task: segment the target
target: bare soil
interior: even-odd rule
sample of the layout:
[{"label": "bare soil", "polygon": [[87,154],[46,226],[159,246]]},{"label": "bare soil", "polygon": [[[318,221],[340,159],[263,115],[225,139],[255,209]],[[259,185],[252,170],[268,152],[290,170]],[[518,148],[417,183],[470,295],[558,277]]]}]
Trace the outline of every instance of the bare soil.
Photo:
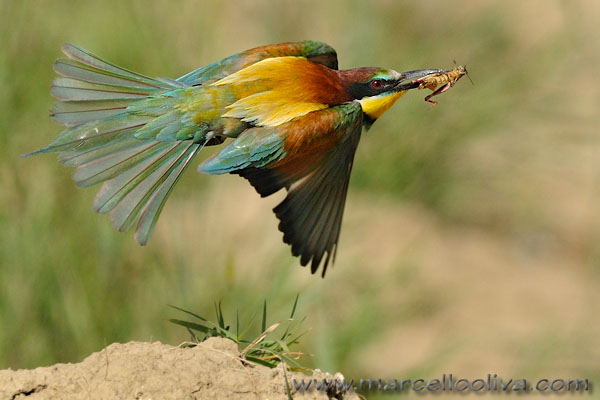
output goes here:
[{"label": "bare soil", "polygon": [[292,379],[311,379],[334,378],[330,375],[315,370],[311,377],[299,372],[284,371],[282,366],[272,369],[243,362],[236,344],[226,339],[212,338],[192,348],[180,348],[160,343],[132,342],[124,344],[112,344],[100,351],[92,354],[78,364],[61,364],[29,370],[0,370],[0,399],[91,399],[285,399],[289,399],[285,382],[287,376],[292,398],[297,399],[321,399],[334,398],[359,399],[355,393],[296,392],[293,388]]}]

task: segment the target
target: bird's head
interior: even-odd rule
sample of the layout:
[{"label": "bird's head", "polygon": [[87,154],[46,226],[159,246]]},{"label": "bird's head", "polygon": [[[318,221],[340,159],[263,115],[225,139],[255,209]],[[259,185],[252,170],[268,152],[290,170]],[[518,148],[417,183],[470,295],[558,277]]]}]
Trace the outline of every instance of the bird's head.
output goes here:
[{"label": "bird's head", "polygon": [[364,67],[344,71],[340,71],[340,76],[346,87],[346,89],[350,96],[359,102],[367,119],[368,126],[376,120],[396,102],[408,90],[419,86],[414,81],[419,78],[426,75],[432,71],[424,70],[412,71],[400,73],[393,70],[373,67]]}]

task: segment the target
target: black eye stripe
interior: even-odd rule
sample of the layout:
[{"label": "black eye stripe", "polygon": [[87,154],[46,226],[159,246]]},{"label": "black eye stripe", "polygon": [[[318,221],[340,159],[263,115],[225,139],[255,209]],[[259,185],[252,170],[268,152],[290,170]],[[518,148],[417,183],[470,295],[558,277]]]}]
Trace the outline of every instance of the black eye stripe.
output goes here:
[{"label": "black eye stripe", "polygon": [[[365,97],[374,96],[378,94],[382,93],[390,89],[394,86],[394,82],[380,79],[375,79],[364,83],[354,83],[350,85],[349,90],[350,94],[356,99],[361,99]],[[375,82],[379,82],[380,84],[377,88],[374,84]]]}]

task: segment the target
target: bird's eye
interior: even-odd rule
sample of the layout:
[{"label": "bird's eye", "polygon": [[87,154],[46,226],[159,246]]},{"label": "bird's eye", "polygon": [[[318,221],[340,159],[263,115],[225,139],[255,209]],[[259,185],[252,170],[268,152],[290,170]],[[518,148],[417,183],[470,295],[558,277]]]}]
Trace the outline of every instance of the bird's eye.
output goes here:
[{"label": "bird's eye", "polygon": [[382,81],[380,80],[373,80],[371,83],[371,85],[372,87],[377,89],[381,88],[382,84]]}]

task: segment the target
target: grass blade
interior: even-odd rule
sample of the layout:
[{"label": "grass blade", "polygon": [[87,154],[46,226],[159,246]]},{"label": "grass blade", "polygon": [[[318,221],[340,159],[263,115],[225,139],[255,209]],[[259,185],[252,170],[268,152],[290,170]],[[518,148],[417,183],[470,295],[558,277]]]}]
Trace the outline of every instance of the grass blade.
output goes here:
[{"label": "grass blade", "polygon": [[261,332],[265,332],[266,328],[267,307],[266,299],[264,301],[263,308],[263,312],[261,328]]}]

